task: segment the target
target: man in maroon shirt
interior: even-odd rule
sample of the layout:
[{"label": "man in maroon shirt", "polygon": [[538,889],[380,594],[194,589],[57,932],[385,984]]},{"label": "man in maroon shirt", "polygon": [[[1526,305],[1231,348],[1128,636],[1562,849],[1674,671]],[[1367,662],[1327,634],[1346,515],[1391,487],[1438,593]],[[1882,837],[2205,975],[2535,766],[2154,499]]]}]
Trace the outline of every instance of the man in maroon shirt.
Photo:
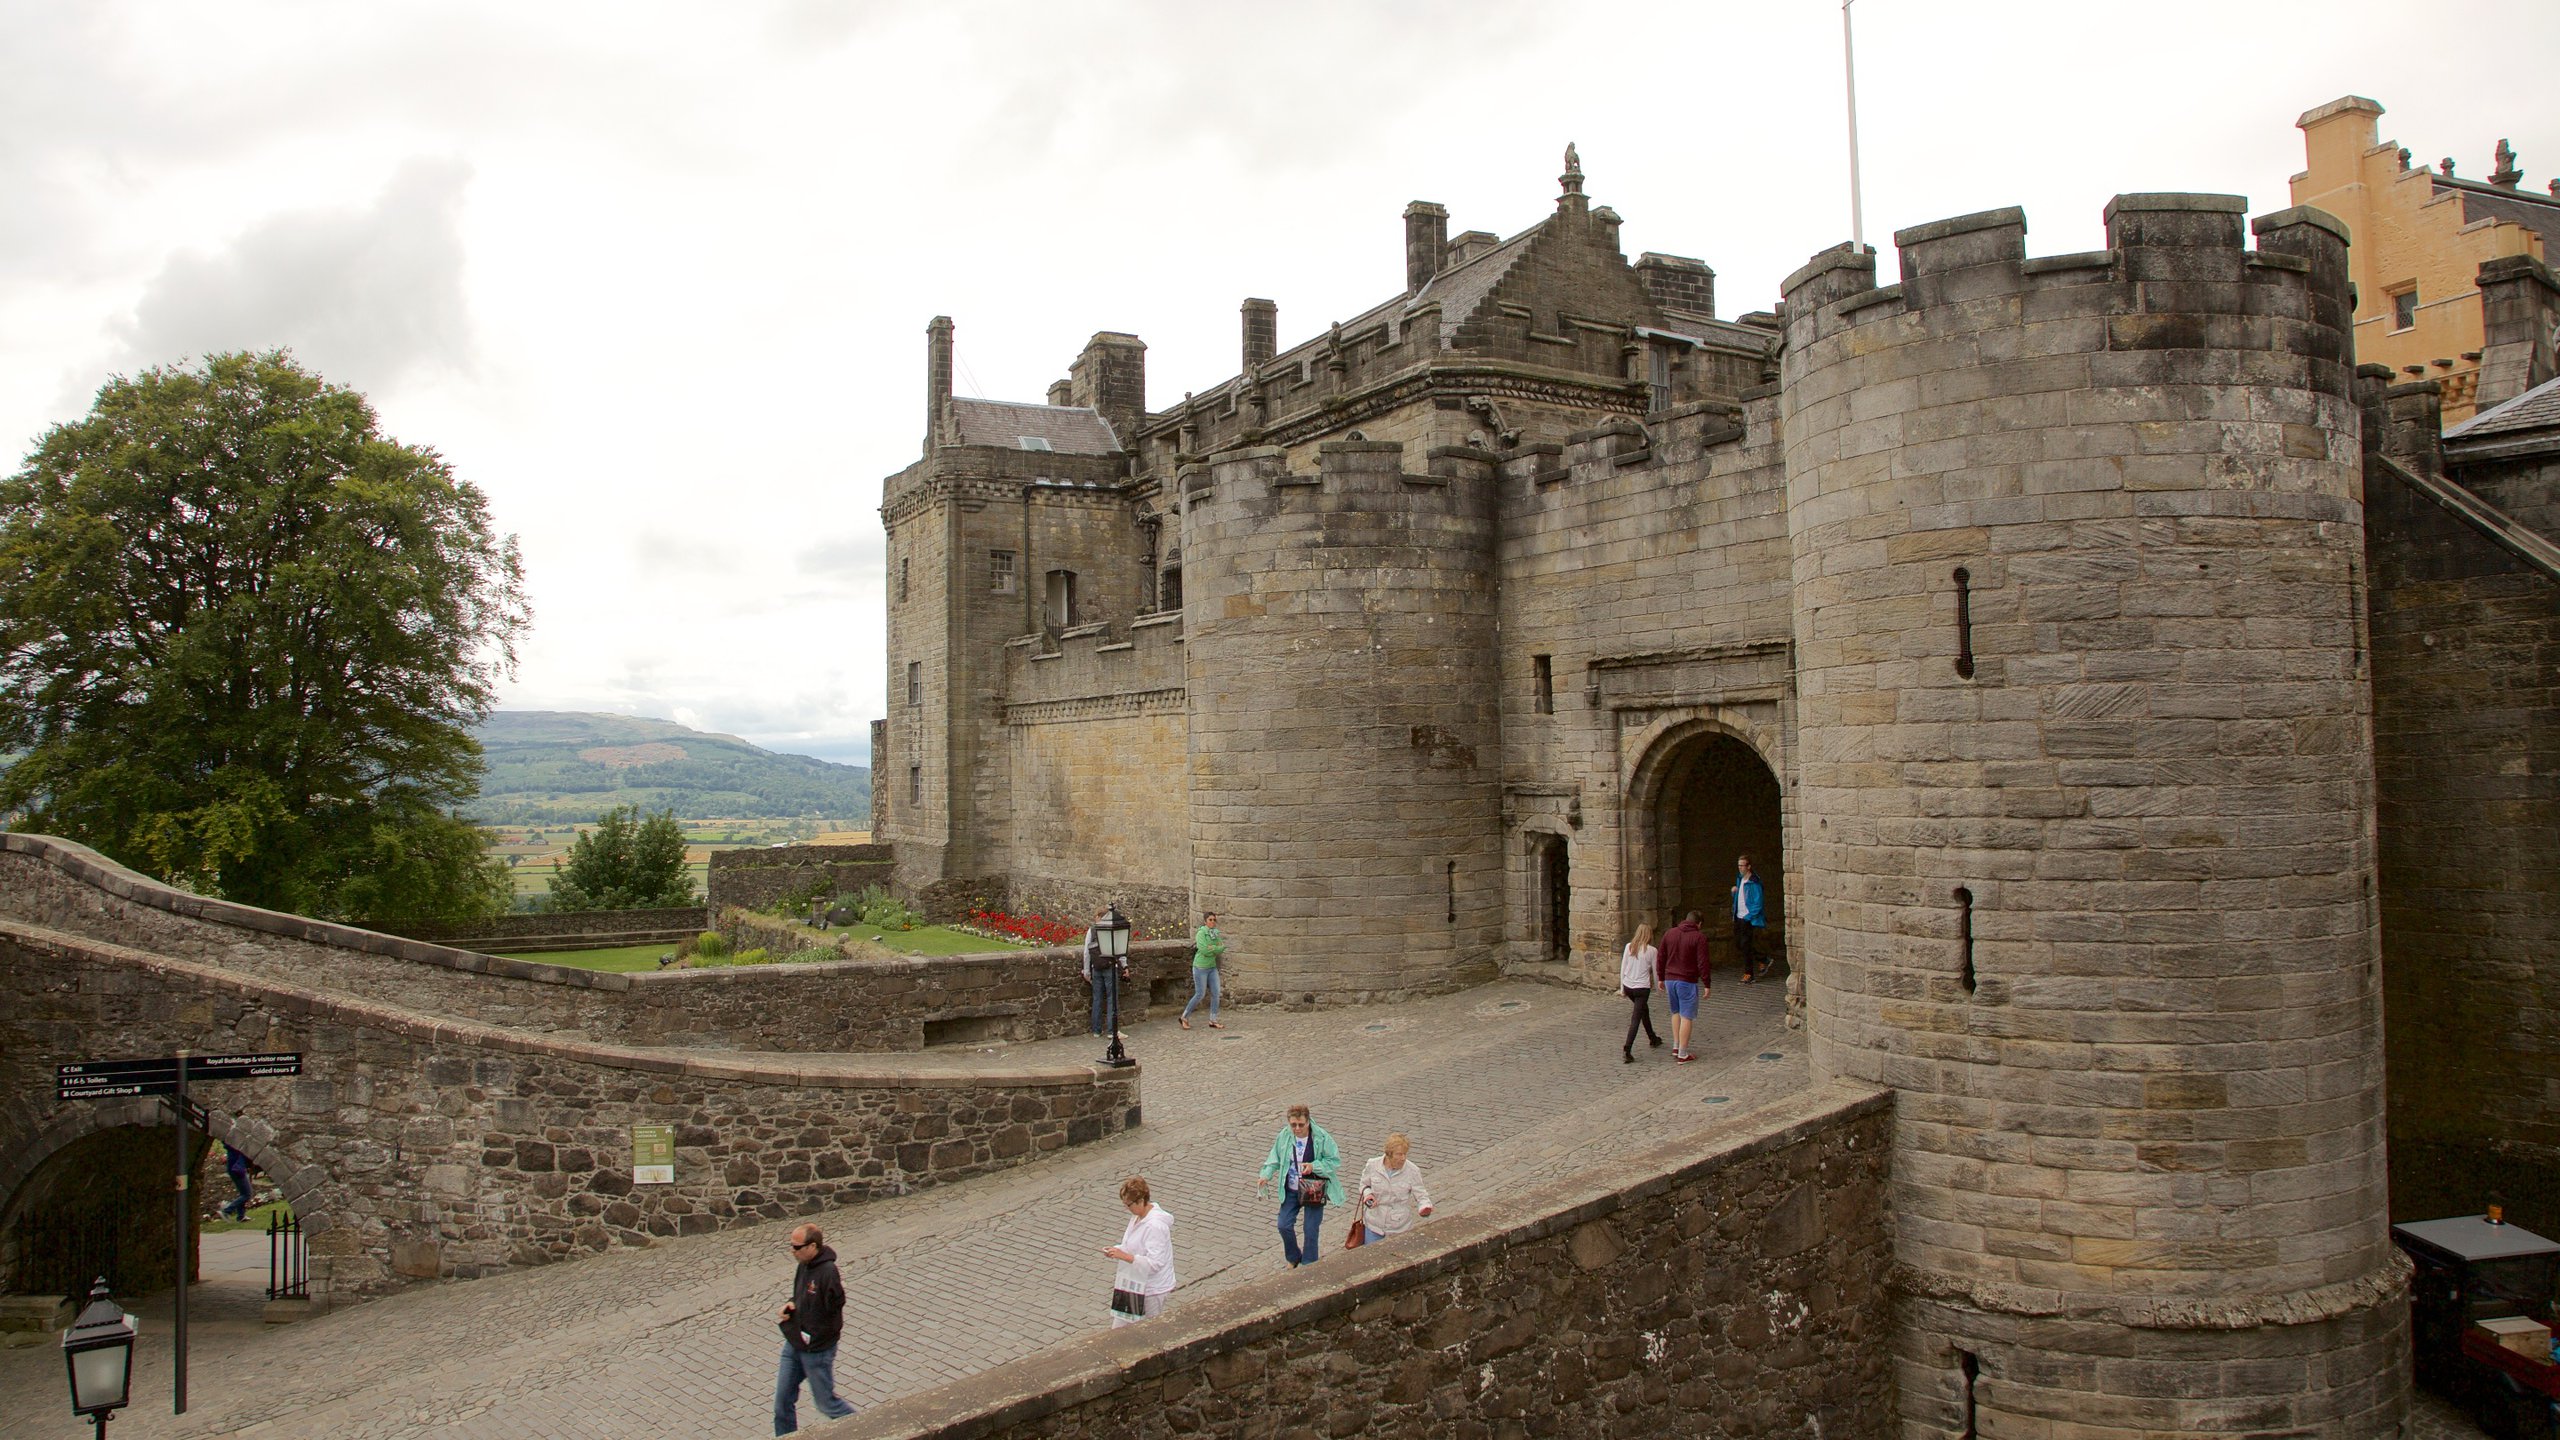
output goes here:
[{"label": "man in maroon shirt", "polygon": [[1675,1061],[1686,1062],[1694,1058],[1690,1045],[1691,1030],[1700,998],[1709,988],[1711,976],[1708,944],[1702,931],[1700,912],[1692,910],[1664,936],[1660,945],[1660,971],[1670,1008]]}]

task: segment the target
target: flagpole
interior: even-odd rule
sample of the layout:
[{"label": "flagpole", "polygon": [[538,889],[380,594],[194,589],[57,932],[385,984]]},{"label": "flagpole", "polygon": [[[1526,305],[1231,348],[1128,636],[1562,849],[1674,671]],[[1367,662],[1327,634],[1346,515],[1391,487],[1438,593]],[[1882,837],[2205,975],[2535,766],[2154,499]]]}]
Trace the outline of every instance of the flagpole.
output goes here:
[{"label": "flagpole", "polygon": [[1849,155],[1853,242],[1860,249],[1864,249],[1862,204],[1854,63],[1854,39],[1851,18],[1851,0],[1842,0],[1844,44],[1844,63],[1846,78]]}]

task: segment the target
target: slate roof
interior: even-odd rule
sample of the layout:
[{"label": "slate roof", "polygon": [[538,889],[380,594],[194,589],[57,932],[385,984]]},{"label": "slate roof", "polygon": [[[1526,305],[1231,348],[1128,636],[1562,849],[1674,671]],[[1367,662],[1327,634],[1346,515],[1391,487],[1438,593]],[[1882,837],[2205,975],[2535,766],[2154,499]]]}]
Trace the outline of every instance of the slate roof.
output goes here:
[{"label": "slate roof", "polygon": [[1119,453],[1122,447],[1110,424],[1093,408],[1000,401],[954,396],[949,403],[958,444],[1037,450],[1043,447],[1021,445],[1024,436],[1047,441],[1046,449],[1061,454],[1102,455]]},{"label": "slate roof", "polygon": [[2460,195],[2466,224],[2492,217],[2524,226],[2538,234],[2543,242],[2545,260],[2560,255],[2560,199],[2465,179],[2436,176],[2432,182],[2438,191],[2451,190]]},{"label": "slate roof", "polygon": [[2560,428],[2560,378],[2546,382],[2446,430],[2442,438],[2447,442],[2479,440],[2522,432]]}]

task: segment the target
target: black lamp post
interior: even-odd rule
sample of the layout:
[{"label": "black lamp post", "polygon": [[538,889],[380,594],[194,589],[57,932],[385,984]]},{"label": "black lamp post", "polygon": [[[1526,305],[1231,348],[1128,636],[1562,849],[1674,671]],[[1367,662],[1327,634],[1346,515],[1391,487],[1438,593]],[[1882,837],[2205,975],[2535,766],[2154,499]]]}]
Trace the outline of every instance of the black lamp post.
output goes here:
[{"label": "black lamp post", "polygon": [[1118,1019],[1120,993],[1131,930],[1130,922],[1119,912],[1114,904],[1095,928],[1101,951],[1100,958],[1103,968],[1099,976],[1108,976],[1111,1040],[1102,1063],[1114,1067],[1127,1067],[1137,1064],[1127,1053],[1119,1030]]},{"label": "black lamp post", "polygon": [[88,1303],[62,1339],[74,1413],[93,1422],[97,1436],[104,1437],[109,1414],[129,1404],[132,1354],[139,1322],[109,1299],[109,1284],[103,1276],[94,1283]]}]

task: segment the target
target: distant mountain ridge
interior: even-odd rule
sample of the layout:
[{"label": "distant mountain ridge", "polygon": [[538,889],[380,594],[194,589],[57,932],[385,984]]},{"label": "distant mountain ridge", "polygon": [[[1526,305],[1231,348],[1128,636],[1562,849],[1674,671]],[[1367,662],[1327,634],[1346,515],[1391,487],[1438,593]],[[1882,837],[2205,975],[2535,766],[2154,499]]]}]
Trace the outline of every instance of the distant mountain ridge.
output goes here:
[{"label": "distant mountain ridge", "polygon": [[733,736],[703,732],[668,721],[612,714],[528,710],[494,712],[475,732],[488,762],[479,798],[467,812],[483,824],[542,824],[590,820],[614,806],[636,805],[646,810],[673,809],[679,818],[820,816],[859,821],[870,813],[870,773],[866,768],[768,751]]}]

